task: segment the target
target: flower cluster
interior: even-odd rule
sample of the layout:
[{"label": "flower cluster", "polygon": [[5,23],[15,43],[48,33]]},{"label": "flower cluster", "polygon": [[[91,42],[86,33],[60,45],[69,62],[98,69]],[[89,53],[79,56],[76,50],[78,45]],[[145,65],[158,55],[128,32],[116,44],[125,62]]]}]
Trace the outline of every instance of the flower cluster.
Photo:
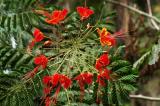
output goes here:
[{"label": "flower cluster", "polygon": [[[46,68],[48,63],[48,58],[44,55],[43,54],[36,56],[34,59],[34,63],[36,66],[32,71],[27,73],[25,76],[26,79],[34,77],[37,72],[38,72],[39,68],[45,69]],[[29,42],[29,49],[32,49],[34,47],[35,43],[42,42],[40,41],[44,40],[45,37],[43,33],[37,28],[35,28],[33,34],[34,38],[32,40],[30,44]]]},{"label": "flower cluster", "polygon": [[109,63],[109,61],[110,63],[109,58],[107,53],[105,53],[101,55],[100,58],[98,58],[96,62],[95,67],[96,68],[98,72],[97,81],[101,86],[105,86],[106,84],[105,85],[105,80],[109,80],[110,78],[109,74],[110,76],[110,71],[105,67],[110,64]]},{"label": "flower cluster", "polygon": [[[57,99],[58,94],[60,91],[61,87],[64,87],[62,88],[67,89],[71,86],[72,82],[70,78],[66,76],[61,74],[56,73],[51,76],[44,76],[43,79],[43,83],[45,86],[44,91],[43,89],[45,96],[45,100],[46,106],[50,106],[47,104],[51,104],[49,103],[53,102],[55,103],[56,101],[56,97]],[[49,95],[54,88],[56,90],[54,95],[53,97],[49,97]]]},{"label": "flower cluster", "polygon": [[[74,78],[75,81],[76,79],[80,87],[81,93],[81,95],[82,97],[85,89],[85,84],[90,85],[92,84],[93,78],[93,74],[88,72],[84,72],[86,73],[82,73],[78,75]],[[81,99],[82,99],[82,98],[81,97]]]},{"label": "flower cluster", "polygon": [[[63,74],[55,73],[53,75],[49,76],[44,76],[43,79],[44,88],[43,91],[45,99],[45,104],[46,106],[50,106],[51,103],[55,103],[58,95],[62,87],[65,90],[70,88],[72,83],[72,80],[67,76]],[[95,68],[97,71],[97,76],[96,83],[103,87],[106,86],[106,81],[109,80],[110,80],[111,76],[110,77],[111,71],[107,69],[107,67],[110,63],[108,53],[105,52],[97,59],[95,64]],[[52,13],[46,12],[45,11],[43,15],[47,18],[45,19],[46,23],[54,25],[58,24],[65,19],[68,13],[68,10],[66,9],[62,9],[64,10],[54,10]],[[83,72],[73,78],[74,81],[77,81],[81,91],[81,95],[83,96],[85,89],[86,85],[91,85],[93,81],[93,74],[89,72]],[[106,28],[103,28],[101,31],[98,27],[97,30],[97,31],[100,38],[100,42],[102,46],[113,46],[116,44],[116,40],[115,39],[110,32],[108,32]],[[48,59],[45,55],[42,54],[34,58],[34,64],[37,66],[28,74],[28,78],[30,78],[32,77],[38,72],[39,68],[44,69],[46,68],[49,60]],[[79,6],[78,8],[77,6],[77,11],[80,17],[80,20],[84,20],[88,18],[95,12],[87,7],[83,7]],[[36,44],[34,43],[40,42],[46,38],[42,32],[38,29],[36,28],[34,31],[33,35],[34,37],[31,43],[30,44],[30,48],[34,48],[32,47]],[[47,45],[51,43],[52,42],[48,41],[43,44],[46,45]],[[51,92],[54,92],[54,96],[50,97]]]},{"label": "flower cluster", "polygon": [[84,90],[84,85],[87,84],[92,84],[93,73],[92,75],[92,73],[84,72],[86,73],[82,73],[78,75],[73,79],[76,80],[77,80],[81,90]]},{"label": "flower cluster", "polygon": [[[60,23],[60,22],[64,20],[68,13],[68,10],[66,9],[62,9],[64,10],[55,10],[51,13],[50,13],[46,11],[42,13],[39,14],[42,14],[46,17],[45,21],[49,24],[55,25]],[[79,19],[83,20],[89,18],[93,13],[94,15],[94,11],[88,8],[89,7],[84,7],[80,6],[78,8],[77,6],[77,11],[81,18]]]},{"label": "flower cluster", "polygon": [[[108,70],[107,67],[110,63],[109,57],[107,52],[106,52],[102,54],[96,61],[95,67],[98,72],[97,78],[96,82],[101,86],[104,87],[108,84],[106,82],[111,79],[111,75],[112,71]],[[97,31],[100,38],[100,42],[102,47],[107,46],[111,47],[115,45],[116,43],[115,35],[114,37],[109,31],[108,32],[106,28],[102,28],[102,29],[101,31],[98,27],[97,30]],[[97,95],[97,101],[99,104],[100,100]]]}]

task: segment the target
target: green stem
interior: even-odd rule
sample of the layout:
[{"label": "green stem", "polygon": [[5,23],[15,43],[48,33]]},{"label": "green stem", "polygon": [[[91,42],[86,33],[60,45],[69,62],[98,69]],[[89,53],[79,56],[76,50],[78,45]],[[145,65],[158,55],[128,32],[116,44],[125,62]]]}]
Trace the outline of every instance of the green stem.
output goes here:
[{"label": "green stem", "polygon": [[71,51],[70,49],[64,56],[62,61],[61,62],[61,63],[55,72],[58,72],[61,67],[65,61],[65,60],[67,56]]},{"label": "green stem", "polygon": [[68,102],[68,106],[72,105],[71,104],[68,93],[67,89],[65,89],[65,90],[67,97]]}]

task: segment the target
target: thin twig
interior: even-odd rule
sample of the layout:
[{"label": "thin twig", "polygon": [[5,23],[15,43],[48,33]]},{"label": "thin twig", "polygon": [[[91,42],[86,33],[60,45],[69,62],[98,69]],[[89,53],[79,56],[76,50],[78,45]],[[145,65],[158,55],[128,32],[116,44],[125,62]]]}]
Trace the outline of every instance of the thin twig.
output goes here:
[{"label": "thin twig", "polygon": [[156,97],[154,97],[144,96],[140,94],[138,95],[129,95],[131,99],[139,99],[151,101],[160,101],[160,98]]},{"label": "thin twig", "polygon": [[[149,15],[153,16],[152,13],[151,5],[150,0],[147,0],[148,11]],[[153,24],[154,27],[158,30],[160,30],[160,28],[157,24],[153,19],[150,19],[152,24]]]},{"label": "thin twig", "polygon": [[123,3],[118,2],[114,0],[105,0],[106,2],[119,5],[133,11],[147,17],[152,19],[156,22],[160,24],[160,20],[158,18],[147,13],[132,7]]}]

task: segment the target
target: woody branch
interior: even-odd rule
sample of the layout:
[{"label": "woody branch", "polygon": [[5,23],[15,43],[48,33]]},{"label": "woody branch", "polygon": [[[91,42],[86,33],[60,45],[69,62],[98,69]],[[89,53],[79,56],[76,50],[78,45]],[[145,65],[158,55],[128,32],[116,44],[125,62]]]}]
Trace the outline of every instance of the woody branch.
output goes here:
[{"label": "woody branch", "polygon": [[114,4],[119,5],[130,10],[135,12],[146,17],[150,18],[159,24],[160,24],[160,20],[156,17],[147,13],[133,7],[122,3],[118,2],[114,0],[105,0],[106,2]]},{"label": "woody branch", "polygon": [[156,97],[154,97],[144,96],[140,94],[138,95],[129,95],[131,99],[139,99],[151,101],[160,101],[160,98]]}]

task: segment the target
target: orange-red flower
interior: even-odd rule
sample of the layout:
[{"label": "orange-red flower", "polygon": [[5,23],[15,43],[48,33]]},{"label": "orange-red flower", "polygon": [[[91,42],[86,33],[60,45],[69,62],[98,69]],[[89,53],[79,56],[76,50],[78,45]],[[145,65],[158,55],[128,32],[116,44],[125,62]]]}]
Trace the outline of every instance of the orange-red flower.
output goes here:
[{"label": "orange-red flower", "polygon": [[109,58],[107,53],[102,54],[99,58],[98,58],[96,62],[95,67],[99,72],[103,72],[101,71],[110,63]]},{"label": "orange-red flower", "polygon": [[50,24],[57,24],[61,21],[65,19],[64,18],[67,16],[68,10],[66,9],[62,9],[64,10],[55,10],[51,13],[53,14],[49,14],[49,13],[45,15],[47,18],[45,21]]},{"label": "orange-red flower", "polygon": [[98,74],[97,78],[97,82],[102,86],[106,86],[106,85],[105,81],[110,79],[110,71],[108,69],[104,69],[104,71],[99,74]]},{"label": "orange-red flower", "polygon": [[89,73],[85,72],[87,73],[82,73],[74,78],[74,80],[77,80],[81,90],[84,90],[84,85],[87,84],[91,84],[92,83],[93,75],[94,74]]},{"label": "orange-red flower", "polygon": [[90,9],[87,7],[77,7],[77,11],[79,14],[81,18],[81,20],[82,20],[86,19],[90,17],[90,15],[94,14],[94,11]]},{"label": "orange-red flower", "polygon": [[47,65],[48,61],[48,58],[46,56],[42,55],[38,56],[34,58],[34,63],[39,66],[42,66],[43,69],[45,69]]},{"label": "orange-red flower", "polygon": [[111,34],[112,33],[108,32],[106,28],[103,28],[101,31],[98,27],[97,30],[97,31],[100,37],[100,42],[102,46],[106,46],[106,45],[110,46],[114,46],[116,44],[116,40],[115,39]]}]

